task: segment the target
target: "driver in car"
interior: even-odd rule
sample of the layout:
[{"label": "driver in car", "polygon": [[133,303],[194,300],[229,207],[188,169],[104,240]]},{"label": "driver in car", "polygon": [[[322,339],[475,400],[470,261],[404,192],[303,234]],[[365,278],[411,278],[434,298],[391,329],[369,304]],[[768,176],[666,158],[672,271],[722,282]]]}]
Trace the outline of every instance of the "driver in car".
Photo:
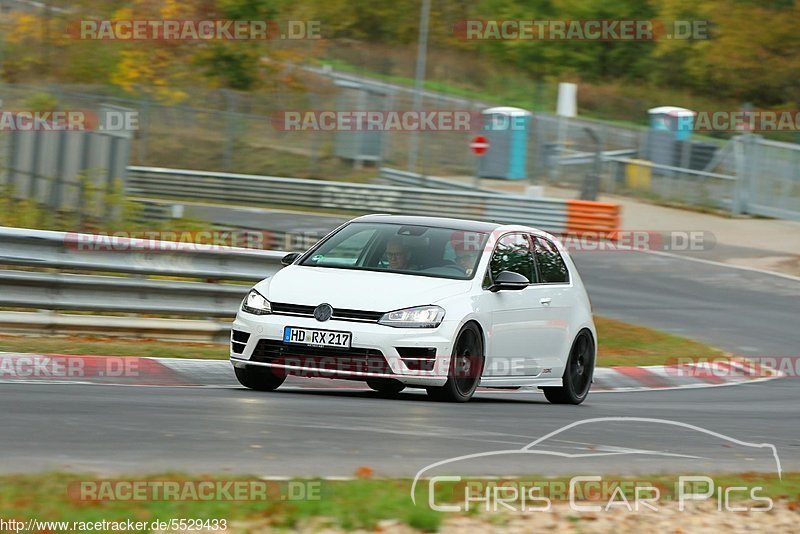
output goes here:
[{"label": "driver in car", "polygon": [[410,264],[411,253],[409,248],[403,240],[398,238],[392,238],[387,244],[385,254],[388,261],[388,268],[392,270],[407,270],[413,267]]}]

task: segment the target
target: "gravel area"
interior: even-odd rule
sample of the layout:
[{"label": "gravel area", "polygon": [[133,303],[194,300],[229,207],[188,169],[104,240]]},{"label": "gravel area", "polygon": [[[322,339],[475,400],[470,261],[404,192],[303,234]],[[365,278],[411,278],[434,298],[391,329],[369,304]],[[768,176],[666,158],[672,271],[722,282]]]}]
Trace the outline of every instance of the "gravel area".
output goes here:
[{"label": "gravel area", "polygon": [[[766,512],[718,512],[716,502],[687,503],[686,511],[680,511],[677,502],[671,501],[660,503],[657,511],[646,510],[638,512],[630,512],[623,508],[600,512],[577,512],[571,509],[568,503],[555,503],[548,512],[479,514],[468,516],[454,514],[444,519],[438,532],[446,534],[501,533],[525,533],[545,531],[582,533],[653,533],[668,532],[673,534],[769,532],[773,534],[798,532],[800,521],[800,502],[783,500],[775,502],[773,510]],[[339,528],[330,528],[330,523],[323,518],[316,518],[298,526],[294,532],[337,533],[345,532]],[[416,534],[421,532],[394,520],[380,521],[373,532],[392,534]],[[280,531],[265,523],[255,522],[233,522],[229,532],[267,533]],[[734,505],[760,507],[764,504],[741,502]]]}]

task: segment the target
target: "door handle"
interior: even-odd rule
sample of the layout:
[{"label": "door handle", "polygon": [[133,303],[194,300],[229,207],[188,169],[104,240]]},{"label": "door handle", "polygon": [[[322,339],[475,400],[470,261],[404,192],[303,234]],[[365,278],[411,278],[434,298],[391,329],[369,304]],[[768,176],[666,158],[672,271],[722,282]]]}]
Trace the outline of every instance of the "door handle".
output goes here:
[{"label": "door handle", "polygon": [[542,304],[544,306],[549,306],[552,300],[551,298],[547,297],[540,299],[540,304]]}]

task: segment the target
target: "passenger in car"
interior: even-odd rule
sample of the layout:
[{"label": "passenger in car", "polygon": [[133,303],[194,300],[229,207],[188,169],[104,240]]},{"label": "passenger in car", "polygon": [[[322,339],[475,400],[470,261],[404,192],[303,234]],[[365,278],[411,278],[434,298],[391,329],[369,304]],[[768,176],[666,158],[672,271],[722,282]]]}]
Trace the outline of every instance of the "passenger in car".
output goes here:
[{"label": "passenger in car", "polygon": [[456,262],[459,267],[462,268],[467,276],[471,276],[478,256],[478,251],[462,250],[456,250]]},{"label": "passenger in car", "polygon": [[462,269],[467,276],[471,276],[480,253],[479,242],[471,238],[463,232],[454,232],[451,238],[451,243],[455,256],[455,262],[458,267]]}]

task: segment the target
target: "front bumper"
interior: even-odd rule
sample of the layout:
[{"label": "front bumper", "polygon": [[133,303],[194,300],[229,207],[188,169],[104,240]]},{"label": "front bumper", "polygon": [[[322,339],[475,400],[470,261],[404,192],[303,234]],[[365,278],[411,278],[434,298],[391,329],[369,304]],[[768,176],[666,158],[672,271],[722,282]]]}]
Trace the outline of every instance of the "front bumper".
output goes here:
[{"label": "front bumper", "polygon": [[[241,353],[230,351],[231,363],[236,367],[259,366],[280,369],[287,373],[315,377],[358,379],[375,378],[392,378],[410,386],[440,386],[446,383],[452,346],[459,324],[454,321],[445,321],[435,329],[396,328],[375,323],[335,320],[320,322],[312,318],[273,314],[259,316],[240,311],[231,329],[249,334],[247,341],[237,345]],[[267,361],[255,350],[260,340],[268,340],[272,346],[282,345],[283,332],[285,326],[352,332],[351,348],[361,354],[369,352],[371,358],[381,358],[380,366],[371,361],[368,365],[356,368],[346,363],[357,357],[348,352],[334,349],[326,351],[311,348],[306,351],[314,356],[324,353],[325,365],[318,365],[302,354],[303,346],[291,345],[293,357],[278,360],[278,363]],[[397,347],[433,348],[437,353],[431,370],[412,369],[414,362],[400,357]]]}]

